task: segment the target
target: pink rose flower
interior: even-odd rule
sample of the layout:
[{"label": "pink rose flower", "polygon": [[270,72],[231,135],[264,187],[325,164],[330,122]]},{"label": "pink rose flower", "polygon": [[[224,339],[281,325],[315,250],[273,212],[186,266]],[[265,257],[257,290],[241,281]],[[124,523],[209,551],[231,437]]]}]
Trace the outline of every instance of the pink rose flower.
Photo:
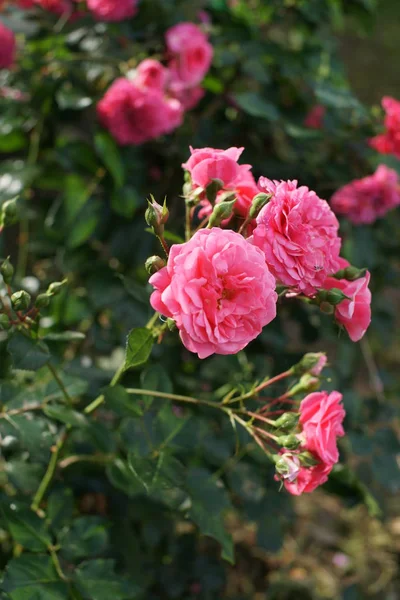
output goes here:
[{"label": "pink rose flower", "polygon": [[324,391],[311,393],[304,398],[300,405],[300,417],[299,421],[303,428],[301,436],[305,438],[304,447],[314,454],[325,464],[332,465],[338,461],[339,457],[337,446],[337,437],[344,435],[342,423],[345,416],[345,412],[341,403],[343,395],[336,391],[334,391],[329,394]]},{"label": "pink rose flower", "polygon": [[101,21],[116,22],[133,17],[137,11],[137,0],[87,0],[87,5],[95,19]]},{"label": "pink rose flower", "polygon": [[319,486],[327,482],[329,474],[334,466],[330,464],[321,463],[311,467],[301,467],[296,479],[293,482],[288,479],[284,479],[283,482],[286,490],[293,495],[299,496],[303,493],[311,493]]},{"label": "pink rose flower", "polygon": [[210,183],[212,179],[220,179],[223,183],[224,189],[233,189],[234,183],[242,172],[241,167],[247,168],[249,171],[250,166],[239,166],[237,162],[244,149],[233,147],[225,150],[209,148],[197,149],[190,148],[191,156],[187,162],[181,166],[190,173],[192,181],[195,187],[200,187],[204,188]]},{"label": "pink rose flower", "polygon": [[173,97],[180,101],[183,106],[185,110],[192,110],[204,96],[205,92],[200,86],[188,86],[178,79],[176,77],[173,72],[170,72],[171,79],[168,88],[168,93]]},{"label": "pink rose flower", "polygon": [[[369,289],[370,273],[367,271],[366,275],[354,281],[349,281],[345,279],[337,279],[329,276],[325,281],[322,287],[326,289],[336,288],[341,290],[351,300],[342,300],[335,308],[335,318],[337,322],[345,328],[350,338],[354,342],[359,341],[363,336],[369,327],[371,320],[371,293]],[[349,265],[348,261],[340,258],[339,267],[344,268]]]},{"label": "pink rose flower", "polygon": [[370,146],[377,150],[379,152],[385,154],[392,154],[399,158],[400,158],[400,102],[391,97],[383,97],[382,102],[382,106],[386,113],[384,123],[386,130],[383,134],[378,135],[369,140]]},{"label": "pink rose flower", "polygon": [[35,0],[17,0],[17,3],[20,8],[24,9],[28,9],[33,8],[34,4],[35,4]]},{"label": "pink rose flower", "polygon": [[378,218],[384,216],[387,212],[400,205],[400,186],[398,174],[393,170],[384,165],[379,165],[374,174],[361,179],[355,180],[347,184],[335,192],[331,199],[331,206],[336,213],[345,215],[355,224],[371,224]]},{"label": "pink rose flower", "polygon": [[13,65],[15,57],[16,46],[16,42],[14,33],[2,23],[0,21],[0,68],[7,69]]},{"label": "pink rose flower", "polygon": [[259,183],[260,190],[272,195],[271,201],[261,210],[256,220],[257,224],[249,241],[263,250],[267,264],[273,274],[279,282],[309,296],[315,295],[316,288],[321,287],[327,275],[338,270],[338,259],[341,243],[338,233],[339,224],[328,204],[305,186],[297,187],[297,181],[273,181],[261,176]]},{"label": "pink rose flower", "polygon": [[169,29],[166,34],[166,42],[169,53],[172,57],[169,66],[175,77],[189,86],[195,86],[200,83],[209,69],[212,61],[213,53],[213,49],[206,36],[199,27],[192,23],[186,22],[182,22]]},{"label": "pink rose flower", "polygon": [[316,104],[318,105],[313,106],[307,115],[304,121],[304,125],[309,128],[318,129],[322,129],[323,125],[323,119],[326,112],[326,108],[322,105]]},{"label": "pink rose flower", "polygon": [[125,78],[115,80],[97,106],[97,112],[102,125],[107,128],[120,145],[137,145],[171,132],[181,124],[183,116],[183,108],[177,100],[165,97],[162,90],[152,87],[145,87]]},{"label": "pink rose flower", "polygon": [[266,266],[262,252],[250,244],[240,235],[232,231],[217,228],[199,230],[188,242],[171,247],[167,266],[156,273],[149,280],[155,289],[150,300],[152,307],[163,315],[174,319],[179,330],[182,342],[187,349],[198,354],[199,358],[205,358],[214,353],[221,354],[234,354],[238,352],[259,335],[263,327],[275,318],[277,297],[274,279]]},{"label": "pink rose flower", "polygon": [[135,85],[141,87],[158,89],[159,90],[164,90],[166,86],[169,74],[167,69],[158,61],[153,59],[145,59],[138,65],[136,78],[135,79]]}]

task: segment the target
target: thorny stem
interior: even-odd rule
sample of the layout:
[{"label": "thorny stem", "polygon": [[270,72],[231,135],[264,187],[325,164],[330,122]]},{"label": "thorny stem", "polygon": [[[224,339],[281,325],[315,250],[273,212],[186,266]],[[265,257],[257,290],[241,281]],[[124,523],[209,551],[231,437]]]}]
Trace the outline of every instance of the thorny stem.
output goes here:
[{"label": "thorny stem", "polygon": [[162,247],[165,253],[167,258],[168,258],[169,254],[169,247],[166,241],[163,236],[157,236]]}]

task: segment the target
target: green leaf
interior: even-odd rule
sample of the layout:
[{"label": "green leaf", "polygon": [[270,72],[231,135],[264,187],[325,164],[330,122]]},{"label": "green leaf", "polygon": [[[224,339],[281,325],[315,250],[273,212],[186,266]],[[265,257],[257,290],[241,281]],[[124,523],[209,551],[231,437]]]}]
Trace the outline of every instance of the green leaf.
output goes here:
[{"label": "green leaf", "polygon": [[130,186],[125,186],[115,189],[111,196],[111,206],[115,213],[116,213],[122,217],[129,219],[132,218],[136,210],[140,204],[140,198],[136,189]]},{"label": "green leaf", "polygon": [[224,514],[231,506],[229,499],[224,488],[218,486],[211,473],[205,469],[201,468],[192,468],[189,472],[187,478],[187,488],[192,504],[189,514],[190,518],[197,524],[202,534],[212,537],[218,541],[222,547],[222,557],[232,563],[234,562],[234,551],[232,538],[225,529],[224,524]]},{"label": "green leaf", "polygon": [[339,464],[335,465],[329,477],[329,481],[325,484],[324,488],[333,493],[346,498],[351,498],[358,502],[364,503],[371,517],[379,517],[382,512],[379,505],[367,488],[359,479],[357,475],[348,467],[344,465]]},{"label": "green leaf", "polygon": [[[159,391],[166,393],[173,393],[172,384],[168,374],[164,367],[160,364],[154,364],[140,374],[141,388],[148,390]],[[151,404],[154,398],[146,395],[142,399],[145,406],[149,407]]]},{"label": "green leaf", "polygon": [[120,150],[111,136],[104,132],[100,132],[95,135],[95,147],[99,156],[113,177],[117,188],[122,187],[125,179],[125,171],[123,162],[120,154]]},{"label": "green leaf", "polygon": [[70,408],[63,405],[53,404],[49,404],[44,407],[43,412],[50,418],[61,422],[67,425],[78,427],[83,427],[87,425],[87,420],[85,416],[78,412]]},{"label": "green leaf", "polygon": [[47,512],[47,518],[50,524],[51,529],[57,532],[70,523],[72,519],[74,508],[74,499],[72,490],[68,488],[60,488],[51,492],[48,498],[46,514]]},{"label": "green leaf", "polygon": [[26,509],[19,509],[15,506],[13,509],[0,504],[1,513],[6,523],[13,540],[25,548],[34,552],[45,551],[49,544],[51,544],[51,538],[48,532],[46,522],[31,511]]},{"label": "green leaf", "polygon": [[234,100],[243,111],[251,116],[261,118],[272,121],[279,119],[279,114],[275,106],[271,103],[265,100],[258,94],[254,92],[241,92],[233,95]]},{"label": "green leaf", "polygon": [[91,202],[86,204],[73,224],[72,228],[70,229],[67,241],[67,246],[70,248],[77,248],[89,239],[94,232],[99,222],[99,214],[100,208],[95,202]]},{"label": "green leaf", "polygon": [[136,416],[140,416],[144,413],[139,405],[136,397],[127,393],[124,387],[119,385],[117,386],[109,386],[102,391],[105,397],[107,408],[109,408],[121,416],[128,416],[132,415]]},{"label": "green leaf", "polygon": [[135,328],[129,334],[127,340],[126,355],[124,368],[125,370],[142,365],[147,361],[150,355],[154,341],[153,336],[150,330],[146,328]]},{"label": "green leaf", "polygon": [[156,456],[142,457],[130,454],[128,458],[128,462],[132,476],[142,486],[142,490],[148,494],[158,491],[162,491],[177,487],[184,487],[185,471],[183,465],[175,458],[165,452],[161,452]]},{"label": "green leaf", "polygon": [[7,565],[2,586],[3,590],[8,593],[11,600],[65,600],[68,596],[66,584],[60,580],[49,556],[45,555],[34,555],[24,554],[18,558],[11,559]]},{"label": "green leaf", "polygon": [[85,599],[92,600],[123,600],[126,598],[133,598],[137,591],[136,586],[115,574],[115,564],[113,560],[109,559],[106,560],[98,559],[96,560],[88,561],[81,564],[74,574],[73,581]]},{"label": "green leaf", "polygon": [[132,477],[132,473],[127,462],[117,458],[112,464],[106,466],[106,471],[107,475],[112,485],[121,490],[129,496],[134,496],[143,492],[143,487],[137,478]]},{"label": "green leaf", "polygon": [[75,519],[70,527],[59,536],[58,541],[61,546],[61,552],[67,561],[72,561],[97,556],[103,553],[106,549],[108,545],[108,536],[103,519],[97,516],[86,516]]},{"label": "green leaf", "polygon": [[63,342],[80,341],[84,340],[86,336],[82,333],[77,331],[66,331],[61,333],[50,333],[44,336],[43,340],[55,342]]},{"label": "green leaf", "polygon": [[14,368],[17,369],[34,371],[39,369],[49,362],[50,358],[50,353],[46,345],[42,342],[33,340],[18,332],[14,334],[8,343],[7,347],[8,351],[11,356]]},{"label": "green leaf", "polygon": [[66,225],[70,225],[74,221],[89,199],[90,195],[86,182],[83,178],[74,174],[66,176],[64,183],[65,193],[64,202],[64,206],[66,214]]}]

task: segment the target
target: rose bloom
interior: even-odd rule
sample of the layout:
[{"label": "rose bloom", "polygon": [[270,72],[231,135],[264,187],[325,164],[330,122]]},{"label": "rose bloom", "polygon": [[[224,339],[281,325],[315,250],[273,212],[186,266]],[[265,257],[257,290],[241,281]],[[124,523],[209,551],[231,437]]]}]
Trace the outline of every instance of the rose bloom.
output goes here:
[{"label": "rose bloom", "polygon": [[391,97],[383,97],[382,102],[382,106],[386,113],[384,123],[386,130],[384,133],[376,136],[369,141],[371,147],[384,154],[393,154],[398,158],[400,158],[400,102]]},{"label": "rose bloom", "polygon": [[152,87],[143,87],[139,79],[139,85],[125,78],[115,80],[97,106],[98,117],[103,126],[107,128],[120,145],[137,145],[171,132],[181,124],[183,116],[183,108],[177,100],[166,97],[162,90]]},{"label": "rose bloom", "polygon": [[238,160],[245,148],[240,148],[232,147],[226,150],[209,148],[197,149],[190,147],[191,155],[187,162],[181,166],[190,173],[192,181],[195,187],[198,186],[204,188],[210,183],[212,179],[220,179],[223,183],[224,189],[233,189],[236,181],[240,175],[243,178],[244,169],[249,170],[251,165],[238,165]]},{"label": "rose bloom", "polygon": [[317,456],[319,460],[326,464],[333,465],[338,461],[339,457],[337,446],[337,437],[345,435],[342,424],[345,415],[345,411],[341,403],[343,395],[336,391],[329,393],[322,391],[311,393],[304,398],[300,405],[300,417],[299,421],[302,426],[302,436],[305,440],[305,448]]},{"label": "rose bloom", "polygon": [[297,187],[297,181],[273,181],[261,176],[259,183],[260,190],[273,195],[271,200],[259,213],[254,231],[250,241],[263,250],[267,264],[273,274],[279,282],[309,296],[315,295],[316,288],[321,287],[327,275],[337,271],[341,240],[338,234],[338,221],[326,201],[321,199],[305,186]]},{"label": "rose bloom", "polygon": [[242,236],[235,232],[218,228],[199,230],[188,242],[171,247],[167,266],[156,273],[149,280],[155,289],[150,300],[152,307],[163,315],[174,320],[180,332],[181,339],[185,347],[203,359],[215,353],[224,355],[237,353],[260,334],[262,328],[275,318],[277,297],[275,290],[275,281],[265,264],[262,252],[247,242]]},{"label": "rose bloom", "polygon": [[166,86],[169,74],[167,69],[158,61],[154,59],[144,59],[138,66],[135,81],[135,85],[141,87],[158,89],[159,90],[164,90]]},{"label": "rose bloom", "polygon": [[15,57],[16,43],[15,36],[13,32],[2,23],[0,21],[0,68],[8,69],[13,65]]},{"label": "rose bloom", "polygon": [[323,125],[323,119],[326,112],[326,108],[322,105],[318,105],[313,106],[307,115],[304,121],[304,125],[309,128],[318,129],[322,129]]},{"label": "rose bloom", "polygon": [[286,490],[293,495],[299,496],[303,493],[311,493],[319,486],[327,482],[329,474],[334,466],[330,464],[321,463],[311,467],[301,467],[296,479],[293,482],[288,479],[282,479]]},{"label": "rose bloom", "polygon": [[212,61],[213,53],[213,49],[206,36],[196,24],[187,22],[182,22],[170,28],[166,33],[166,42],[167,48],[172,58],[169,63],[169,67],[177,79],[189,86],[195,86],[200,83],[209,69]]},{"label": "rose bloom", "polygon": [[96,20],[113,22],[131,18],[137,13],[137,0],[87,0],[87,6]]},{"label": "rose bloom", "polygon": [[400,186],[398,174],[393,170],[384,165],[379,165],[374,174],[361,179],[355,180],[347,184],[335,192],[331,199],[331,206],[336,213],[345,215],[355,224],[371,224],[378,218],[384,216],[387,212],[400,205]]},{"label": "rose bloom", "polygon": [[[349,281],[345,279],[337,279],[332,277],[328,277],[323,284],[323,289],[329,289],[336,288],[341,290],[350,300],[345,299],[335,306],[335,318],[337,322],[345,328],[350,338],[353,342],[357,342],[363,337],[369,326],[371,321],[371,293],[369,289],[370,274],[368,271],[365,276],[353,281]],[[344,268],[350,264],[344,259],[340,258],[339,265],[340,269]]]},{"label": "rose bloom", "polygon": [[180,101],[183,106],[185,110],[192,110],[200,101],[204,96],[205,92],[199,85],[195,86],[188,86],[178,79],[176,77],[174,73],[170,71],[170,82],[168,86],[168,93],[173,97]]}]

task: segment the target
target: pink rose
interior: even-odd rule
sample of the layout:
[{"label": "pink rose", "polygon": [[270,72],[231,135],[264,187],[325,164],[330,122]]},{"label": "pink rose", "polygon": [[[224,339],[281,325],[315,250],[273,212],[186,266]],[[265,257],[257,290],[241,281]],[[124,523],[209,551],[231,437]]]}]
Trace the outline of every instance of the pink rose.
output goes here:
[{"label": "pink rose", "polygon": [[322,105],[316,104],[318,105],[313,106],[307,115],[304,121],[304,125],[309,128],[318,129],[322,129],[323,125],[323,119],[326,112],[326,108]]},{"label": "pink rose", "polygon": [[103,126],[107,128],[120,145],[137,145],[171,132],[181,124],[183,116],[183,108],[177,100],[166,97],[161,90],[153,87],[145,88],[125,78],[115,80],[97,106],[98,116]]},{"label": "pink rose", "polygon": [[200,83],[209,69],[212,61],[213,53],[213,49],[206,36],[199,27],[192,23],[182,22],[169,29],[166,34],[166,42],[168,50],[172,58],[169,64],[169,67],[177,79],[190,86],[195,86]]},{"label": "pink rose", "polygon": [[135,79],[135,85],[141,87],[152,88],[160,90],[164,90],[165,89],[169,74],[167,69],[158,61],[153,59],[145,59],[138,65],[136,78]]},{"label": "pink rose", "polygon": [[[335,308],[335,318],[337,322],[345,328],[350,338],[354,342],[359,341],[363,336],[369,327],[371,320],[371,293],[369,289],[370,273],[367,271],[366,275],[354,281],[349,281],[345,279],[337,279],[332,277],[328,277],[323,284],[324,289],[338,288],[351,300],[342,300]],[[348,260],[340,259],[339,268],[344,268],[349,265]]]},{"label": "pink rose", "polygon": [[384,123],[386,130],[383,134],[378,135],[369,140],[370,145],[379,152],[385,154],[393,154],[398,158],[400,158],[400,102],[391,97],[383,97],[382,101],[382,105],[386,113]]},{"label": "pink rose", "polygon": [[[216,149],[211,148],[195,149],[190,148],[191,156],[187,162],[181,165],[185,170],[189,171],[194,187],[198,186],[204,188],[210,183],[212,179],[220,179],[223,183],[224,189],[232,189],[236,180],[241,172],[241,168],[237,162],[244,149],[233,147],[226,150]],[[248,171],[251,166],[244,166]]]},{"label": "pink rose", "polygon": [[284,479],[283,482],[286,490],[293,495],[299,496],[303,493],[311,493],[319,486],[327,482],[329,473],[331,472],[333,465],[329,464],[321,463],[311,467],[301,467],[296,479],[293,482],[288,479]]},{"label": "pink rose", "polygon": [[332,465],[338,461],[339,457],[337,446],[337,437],[345,435],[342,425],[345,414],[344,408],[341,403],[343,395],[336,391],[334,391],[329,394],[324,391],[311,393],[304,398],[300,405],[300,417],[299,421],[303,429],[301,434],[305,439],[305,448],[314,454],[325,464]]},{"label": "pink rose", "polygon": [[188,86],[175,77],[174,72],[170,72],[171,79],[168,87],[168,91],[170,95],[180,101],[183,106],[185,110],[192,110],[204,96],[204,90],[199,86]]},{"label": "pink rose", "polygon": [[234,212],[238,215],[244,218],[246,217],[251,206],[253,198],[259,193],[259,191],[253,175],[248,169],[248,165],[242,165],[238,176],[234,184],[234,190],[236,194],[236,201],[234,207]]},{"label": "pink rose", "polygon": [[232,231],[213,228],[199,230],[188,242],[172,246],[167,266],[156,273],[149,280],[155,289],[150,301],[153,308],[165,316],[174,319],[179,330],[182,342],[187,349],[198,354],[199,358],[205,358],[214,353],[221,354],[234,354],[238,352],[259,335],[263,327],[275,318],[277,297],[274,279],[266,266],[262,252],[250,244],[240,235]]},{"label": "pink rose", "polygon": [[321,287],[327,275],[338,270],[338,259],[341,243],[338,233],[338,222],[328,203],[304,186],[297,188],[297,181],[273,181],[261,176],[259,183],[259,189],[273,196],[268,204],[262,209],[257,218],[257,224],[250,241],[263,250],[267,264],[278,281],[310,296],[314,295],[317,288]]},{"label": "pink rose", "polygon": [[28,9],[33,8],[34,4],[35,4],[35,0],[17,0],[17,3],[20,8],[24,9]]},{"label": "pink rose", "polygon": [[369,224],[374,222],[378,218],[384,216],[387,212],[400,205],[400,186],[398,174],[394,170],[389,168],[384,165],[379,165],[374,174],[361,179],[355,180],[347,184],[334,193],[331,199],[331,206],[336,213],[346,215],[354,224]]},{"label": "pink rose", "polygon": [[87,0],[87,5],[96,20],[103,21],[116,22],[133,17],[137,11],[137,0]]},{"label": "pink rose", "polygon": [[13,65],[15,57],[16,44],[15,37],[14,33],[2,23],[0,21],[0,69],[3,68],[8,69]]}]

